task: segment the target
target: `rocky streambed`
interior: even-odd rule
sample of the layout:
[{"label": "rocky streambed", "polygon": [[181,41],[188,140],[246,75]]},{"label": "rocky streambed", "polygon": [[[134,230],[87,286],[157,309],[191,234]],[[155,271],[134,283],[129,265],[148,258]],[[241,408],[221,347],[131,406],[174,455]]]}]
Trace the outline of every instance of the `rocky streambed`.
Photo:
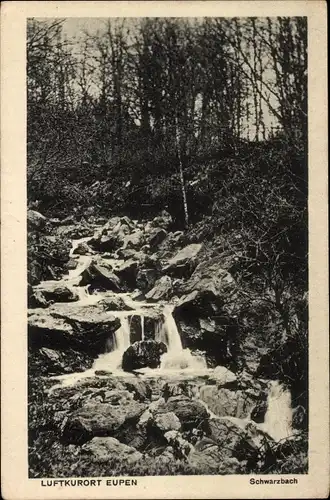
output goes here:
[{"label": "rocky streambed", "polygon": [[47,280],[36,280],[29,288],[28,335],[29,359],[29,468],[31,477],[52,477],[173,474],[217,474],[277,472],[287,455],[304,446],[293,421],[298,409],[292,409],[290,391],[278,382],[259,378],[246,362],[240,344],[236,310],[240,306],[239,293],[228,266],[211,254],[206,244],[190,240],[183,232],[171,232],[168,214],[164,213],[152,221],[138,222],[121,216],[107,220],[63,225],[57,221],[45,221],[35,214],[30,214],[32,229],[38,232],[50,223],[51,229],[47,244],[71,240],[62,273],[44,265]]}]

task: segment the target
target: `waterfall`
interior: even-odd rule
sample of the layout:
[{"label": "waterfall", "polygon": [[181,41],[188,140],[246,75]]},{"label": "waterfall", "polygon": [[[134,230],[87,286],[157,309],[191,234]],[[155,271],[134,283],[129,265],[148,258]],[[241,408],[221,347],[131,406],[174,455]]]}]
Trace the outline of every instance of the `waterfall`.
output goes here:
[{"label": "waterfall", "polygon": [[77,294],[78,298],[79,296],[79,301],[86,301],[91,297],[89,294],[88,289],[90,285],[89,285],[82,287],[76,286],[68,287],[72,289],[73,293]]},{"label": "waterfall", "polygon": [[122,317],[121,322],[121,326],[119,329],[115,331],[114,335],[115,339],[115,346],[116,350],[125,351],[130,345],[130,329],[128,319],[128,317]]},{"label": "waterfall", "polygon": [[[180,335],[174,318],[172,314],[173,309],[173,305],[165,305],[161,316],[155,327],[155,340],[166,344],[167,348],[167,352],[162,356],[160,370],[163,371],[170,371],[187,370],[192,372],[206,369],[206,362],[202,356],[192,355],[189,349],[183,349]],[[141,308],[134,311],[128,311],[110,312],[120,318],[121,322],[121,326],[114,334],[113,342],[111,342],[106,346],[106,350],[112,347],[112,351],[101,354],[94,364],[93,369],[113,371],[120,369],[123,354],[130,345],[130,329],[129,316],[133,314],[140,315],[141,327],[141,340],[144,340],[145,334],[145,312]]]},{"label": "waterfall", "polygon": [[292,435],[292,417],[291,396],[290,391],[277,381],[271,381],[267,402],[267,410],[264,423],[261,425],[263,430],[269,434],[275,441],[279,441]]},{"label": "waterfall", "polygon": [[171,351],[181,352],[183,349],[180,335],[178,331],[176,323],[172,313],[173,311],[173,306],[169,305],[165,305],[163,313],[164,315],[164,326],[167,332],[168,338],[168,350]]},{"label": "waterfall", "polygon": [[144,315],[142,315],[140,316],[141,322],[141,340],[144,341]]},{"label": "waterfall", "polygon": [[183,349],[180,335],[174,318],[172,314],[174,306],[170,305],[165,305],[163,312],[163,321],[157,326],[155,338],[157,340],[165,343],[167,347],[167,352],[162,356],[160,370],[184,370],[199,371],[207,368],[205,359],[201,356],[192,355],[191,351],[187,348]]},{"label": "waterfall", "polygon": [[100,355],[95,361],[93,367],[94,370],[100,370],[115,371],[121,368],[122,357],[124,352],[130,345],[130,328],[128,318],[127,316],[121,318],[121,325],[119,329],[114,332],[113,345],[113,350]]}]

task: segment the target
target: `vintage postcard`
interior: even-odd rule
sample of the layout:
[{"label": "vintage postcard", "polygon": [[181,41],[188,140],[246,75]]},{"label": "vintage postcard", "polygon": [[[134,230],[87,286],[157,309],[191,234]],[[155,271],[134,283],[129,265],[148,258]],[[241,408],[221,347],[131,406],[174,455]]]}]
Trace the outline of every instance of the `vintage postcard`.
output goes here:
[{"label": "vintage postcard", "polygon": [[2,490],[5,500],[60,499],[109,499],[326,498],[329,486],[329,442],[327,208],[327,62],[326,5],[323,1],[33,2],[3,2],[1,16],[2,389]]}]

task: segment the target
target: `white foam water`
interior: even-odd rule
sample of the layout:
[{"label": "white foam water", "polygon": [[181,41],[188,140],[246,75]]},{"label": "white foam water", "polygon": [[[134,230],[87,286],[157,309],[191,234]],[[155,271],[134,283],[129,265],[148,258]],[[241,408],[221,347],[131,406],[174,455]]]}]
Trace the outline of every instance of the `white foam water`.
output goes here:
[{"label": "white foam water", "polygon": [[59,286],[63,285],[70,289],[73,293],[78,295],[79,300],[85,300],[88,293],[88,287],[80,287],[78,286],[81,279],[81,275],[84,270],[90,265],[92,259],[91,256],[79,255],[74,255],[74,251],[78,246],[79,244],[87,241],[91,239],[91,236],[75,240],[72,240],[72,247],[69,253],[70,258],[77,260],[77,265],[75,269],[70,269],[67,274],[63,276],[61,280],[50,280],[42,281],[38,286],[37,284],[36,289],[41,289],[50,288],[57,285]]},{"label": "white foam water", "polygon": [[161,356],[161,360],[160,371],[164,371],[168,370],[173,372],[185,370],[196,372],[207,369],[206,360],[201,356],[193,355],[188,348],[183,349],[181,338],[173,314],[174,305],[166,304],[163,310],[163,321],[158,326],[155,337],[158,341],[166,343],[167,348],[167,352]]},{"label": "white foam water", "polygon": [[144,315],[142,315],[140,316],[141,320],[141,339],[143,342],[145,337],[144,330],[144,319],[145,319]]},{"label": "white foam water", "polygon": [[[92,368],[83,372],[51,377],[62,382],[53,388],[53,390],[59,386],[70,386],[87,377],[94,376],[96,371],[112,373],[118,376],[124,376],[125,374],[121,367],[123,354],[130,345],[130,324],[129,317],[140,316],[141,324],[141,336],[144,340],[145,332],[145,317],[153,313],[150,309],[152,306],[155,310],[154,314],[159,314],[159,305],[150,305],[146,308],[146,304],[130,301],[130,305],[135,304],[136,309],[125,311],[109,311],[109,315],[117,316],[120,319],[121,325],[119,329],[114,332],[113,337],[108,339],[105,346],[105,352],[99,355],[95,361]],[[193,355],[189,349],[183,349],[181,339],[172,312],[174,306],[168,304],[164,306],[158,322],[155,329],[155,340],[161,341],[165,343],[167,347],[167,351],[161,358],[161,364],[159,368],[155,369],[146,368],[138,370],[141,374],[158,376],[161,375],[168,377],[180,375],[187,376],[201,375],[206,374],[210,371],[207,367],[203,357]],[[91,300],[100,300],[99,294],[94,295],[88,295],[88,289],[80,287],[83,295],[80,300],[86,300],[86,303],[91,303]],[[125,298],[127,294],[119,294]]]},{"label": "white foam water", "polygon": [[290,391],[283,386],[279,381],[270,381],[270,388],[267,400],[267,411],[266,411],[264,423],[260,424],[260,428],[271,436],[277,442],[287,438],[291,436],[293,432],[292,427],[292,418],[291,395]]},{"label": "white foam water", "polygon": [[130,345],[130,327],[128,317],[121,317],[121,325],[119,329],[114,332],[114,336],[113,340],[114,348],[113,350],[100,355],[95,361],[93,367],[93,371],[102,370],[107,371],[116,372],[121,369],[122,357],[125,351]]}]

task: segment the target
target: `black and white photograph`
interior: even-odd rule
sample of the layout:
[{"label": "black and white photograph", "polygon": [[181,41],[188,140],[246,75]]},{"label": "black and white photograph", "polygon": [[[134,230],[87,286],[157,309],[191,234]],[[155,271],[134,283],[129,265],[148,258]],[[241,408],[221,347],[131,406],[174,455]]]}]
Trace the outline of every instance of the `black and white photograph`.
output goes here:
[{"label": "black and white photograph", "polygon": [[29,18],[27,26],[28,338],[29,473],[31,477],[270,474],[306,474],[308,470],[308,363],[307,70],[308,66],[307,21],[306,17],[240,18]]},{"label": "black and white photograph", "polygon": [[2,39],[2,258],[2,458],[5,464],[2,481],[6,500],[141,498],[321,498],[327,486],[329,433],[327,301],[326,157],[325,28],[323,2],[315,2],[315,13],[307,2],[240,2],[11,2],[5,2]]}]

